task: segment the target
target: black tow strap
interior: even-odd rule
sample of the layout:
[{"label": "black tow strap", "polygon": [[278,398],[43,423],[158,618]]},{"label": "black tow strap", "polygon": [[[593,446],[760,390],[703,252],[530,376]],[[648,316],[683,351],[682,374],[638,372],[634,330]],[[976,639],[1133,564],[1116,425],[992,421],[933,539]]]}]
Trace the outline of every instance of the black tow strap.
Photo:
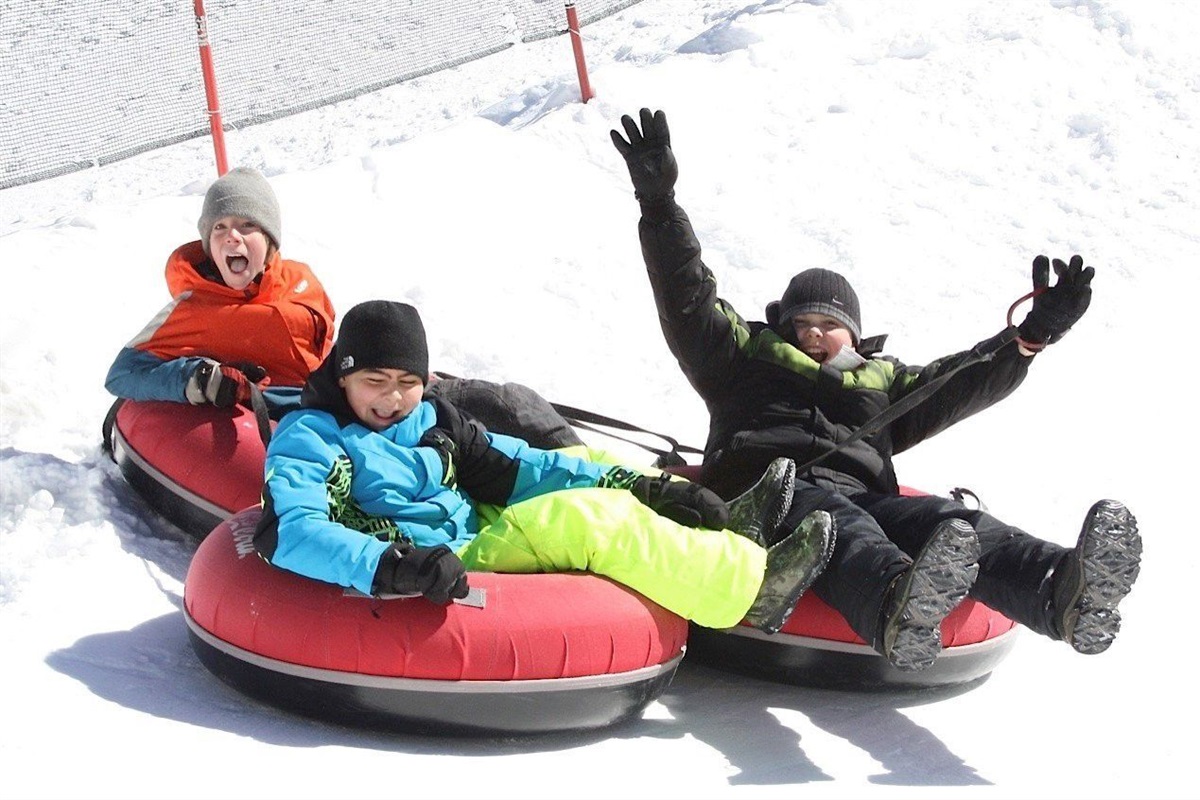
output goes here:
[{"label": "black tow strap", "polygon": [[[963,369],[992,359],[998,351],[1018,338],[1017,328],[1011,325],[999,334],[976,345],[960,364],[892,404],[858,428],[848,437],[824,452],[797,467],[797,474],[801,474],[835,453],[878,431],[915,407],[939,389],[954,375]],[[657,455],[655,467],[682,466],[687,464],[681,453],[704,455],[703,450],[680,443],[673,437],[592,412],[551,401],[551,406],[569,422],[578,427],[605,435],[635,445]],[[619,436],[596,426],[655,436],[669,443],[670,450],[655,448],[638,441]]]},{"label": "black tow strap", "polygon": [[102,450],[106,455],[115,460],[113,432],[115,425],[116,417],[121,407],[125,402],[125,398],[117,398],[110,408],[105,417],[102,424]]},{"label": "black tow strap", "polygon": [[960,364],[892,404],[858,428],[848,437],[818,456],[796,467],[797,474],[801,474],[833,454],[858,441],[878,431],[912,409],[940,388],[954,375],[963,369],[991,359],[1002,348],[1017,338],[1017,328],[1010,326],[996,336],[978,344],[970,351],[970,355]]},{"label": "black tow strap", "polygon": [[260,438],[265,448],[269,443],[272,433],[267,405],[261,389],[257,384],[250,383],[250,406],[254,414]]},{"label": "black tow strap", "polygon": [[[797,467],[797,474],[801,474],[835,453],[878,431],[915,407],[939,389],[954,375],[963,369],[992,359],[997,352],[1017,338],[1017,328],[1011,325],[998,335],[977,344],[960,364],[892,404],[859,427],[848,437],[822,453]],[[655,466],[678,466],[686,463],[679,453],[683,452],[703,455],[703,451],[681,444],[672,437],[586,411],[556,403],[550,403],[557,411],[574,424],[634,444],[657,454],[659,459]],[[589,423],[656,436],[670,443],[671,451],[664,451],[590,427]]]},{"label": "black tow strap", "polygon": [[[674,438],[668,435],[648,430],[628,423],[591,412],[562,404],[552,402],[551,406],[563,417],[576,426],[626,442],[658,455],[654,467],[682,466],[687,464],[681,453],[704,455],[702,450],[680,443]],[[669,443],[670,450],[659,449],[638,441],[620,436],[593,426],[602,426],[624,431],[645,434],[657,437]]]}]

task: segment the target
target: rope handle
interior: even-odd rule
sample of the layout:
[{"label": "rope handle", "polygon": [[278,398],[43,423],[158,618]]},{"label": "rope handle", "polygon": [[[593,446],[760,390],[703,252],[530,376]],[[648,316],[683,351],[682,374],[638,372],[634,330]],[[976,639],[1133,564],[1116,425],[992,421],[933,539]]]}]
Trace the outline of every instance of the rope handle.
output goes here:
[{"label": "rope handle", "polygon": [[[1015,327],[1013,320],[1013,316],[1015,311],[1019,305],[1028,300],[1032,300],[1046,291],[1049,287],[1045,286],[1035,287],[1035,288],[1012,303],[1008,309],[1006,321],[1009,327]],[[1047,343],[1043,342],[1031,342],[1024,339],[1018,335],[1015,340],[1019,347],[1026,351],[1026,355],[1033,355],[1045,348]]]}]

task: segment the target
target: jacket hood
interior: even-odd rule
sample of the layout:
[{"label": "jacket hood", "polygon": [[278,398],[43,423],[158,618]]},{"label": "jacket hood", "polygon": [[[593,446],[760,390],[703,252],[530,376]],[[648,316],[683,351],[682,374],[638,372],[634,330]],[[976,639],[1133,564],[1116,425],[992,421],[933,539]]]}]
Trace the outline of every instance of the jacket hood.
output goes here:
[{"label": "jacket hood", "polygon": [[338,421],[339,425],[343,427],[356,421],[356,416],[346,400],[345,393],[337,381],[339,377],[336,361],[336,351],[332,351],[309,377],[303,387],[301,395],[301,407],[324,411],[333,415]]}]

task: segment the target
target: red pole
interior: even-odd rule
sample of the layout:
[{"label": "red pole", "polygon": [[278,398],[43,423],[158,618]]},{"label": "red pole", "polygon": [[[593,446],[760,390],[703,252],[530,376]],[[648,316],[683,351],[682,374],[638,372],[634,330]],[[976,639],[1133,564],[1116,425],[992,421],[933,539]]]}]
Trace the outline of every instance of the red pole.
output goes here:
[{"label": "red pole", "polygon": [[581,92],[581,100],[585,103],[594,96],[589,83],[579,27],[578,17],[575,7],[575,3],[568,1],[565,5],[568,24],[568,31],[571,38]]},{"label": "red pole", "polygon": [[228,170],[224,136],[210,45],[208,38],[206,16],[202,0],[194,0],[194,6],[201,63],[204,80],[209,117],[218,175],[222,177]]}]

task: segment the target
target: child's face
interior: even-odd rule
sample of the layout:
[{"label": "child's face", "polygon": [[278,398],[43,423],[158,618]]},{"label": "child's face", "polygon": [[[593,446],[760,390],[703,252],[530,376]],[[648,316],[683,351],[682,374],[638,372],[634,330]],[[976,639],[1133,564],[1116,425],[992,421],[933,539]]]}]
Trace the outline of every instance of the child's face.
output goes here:
[{"label": "child's face", "polygon": [[339,383],[353,412],[362,424],[374,431],[381,431],[406,417],[421,402],[424,390],[424,384],[420,376],[398,369],[384,368],[359,370],[340,378]]},{"label": "child's face", "polygon": [[221,218],[215,223],[209,238],[209,251],[226,285],[235,290],[244,290],[263,272],[270,247],[270,240],[266,233],[253,221],[243,218],[230,216]]},{"label": "child's face", "polygon": [[823,363],[837,354],[844,347],[853,347],[853,337],[849,330],[837,319],[821,313],[804,313],[793,317],[792,324],[797,346],[807,355],[819,363]]}]

